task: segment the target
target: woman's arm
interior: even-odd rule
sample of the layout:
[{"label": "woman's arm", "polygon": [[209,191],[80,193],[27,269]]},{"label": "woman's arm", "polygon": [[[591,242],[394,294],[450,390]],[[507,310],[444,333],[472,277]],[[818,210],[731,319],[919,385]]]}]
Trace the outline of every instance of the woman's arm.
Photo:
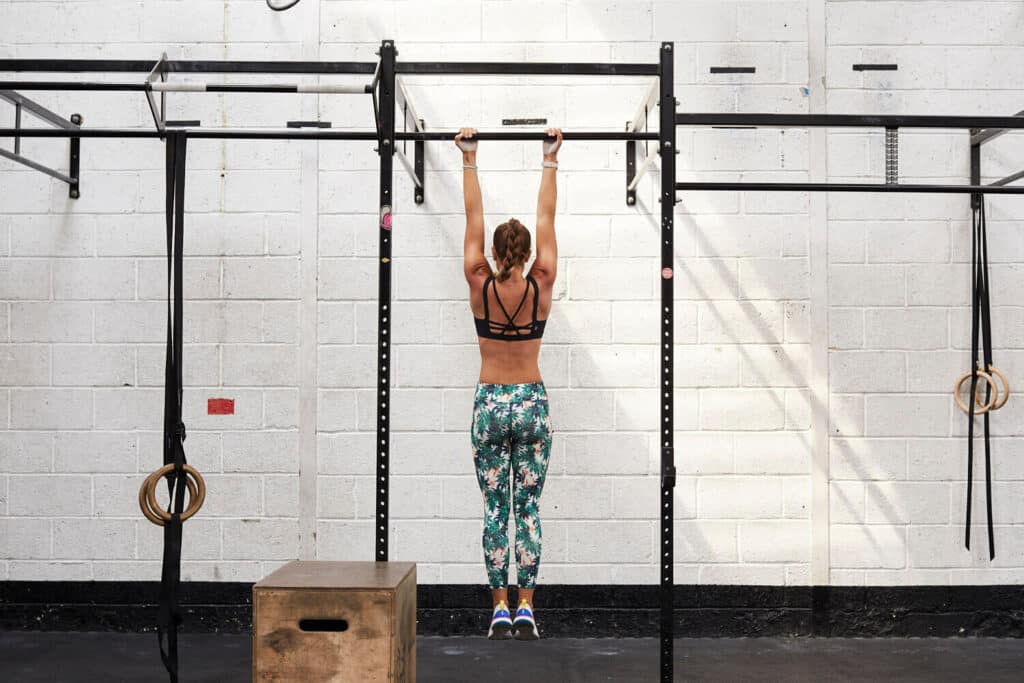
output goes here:
[{"label": "woman's arm", "polygon": [[[542,170],[542,177],[538,200],[536,230],[536,259],[531,269],[531,273],[539,281],[543,280],[550,285],[555,281],[557,270],[557,246],[554,223],[557,203],[557,193],[556,182],[557,168],[545,165]],[[547,134],[555,137],[555,142],[544,142],[544,162],[557,164],[557,153],[561,145],[562,139],[561,129],[548,129]]]},{"label": "woman's arm", "polygon": [[463,160],[464,203],[466,218],[464,245],[464,273],[467,280],[472,281],[491,274],[491,267],[485,256],[484,249],[485,243],[482,198],[476,167],[476,152],[477,142],[471,139],[476,134],[476,130],[471,128],[462,128],[455,138],[455,143],[462,152]]}]

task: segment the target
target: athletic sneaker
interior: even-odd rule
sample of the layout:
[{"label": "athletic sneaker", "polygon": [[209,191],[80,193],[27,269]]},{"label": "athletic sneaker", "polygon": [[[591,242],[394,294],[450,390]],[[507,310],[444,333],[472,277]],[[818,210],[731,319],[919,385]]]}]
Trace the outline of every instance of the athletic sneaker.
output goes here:
[{"label": "athletic sneaker", "polygon": [[525,599],[520,602],[513,625],[515,630],[514,637],[519,640],[534,640],[539,639],[539,632],[534,617],[531,605]]},{"label": "athletic sneaker", "polygon": [[513,625],[510,613],[504,601],[500,601],[494,610],[490,627],[488,634],[488,639],[493,640],[497,640],[510,639]]}]

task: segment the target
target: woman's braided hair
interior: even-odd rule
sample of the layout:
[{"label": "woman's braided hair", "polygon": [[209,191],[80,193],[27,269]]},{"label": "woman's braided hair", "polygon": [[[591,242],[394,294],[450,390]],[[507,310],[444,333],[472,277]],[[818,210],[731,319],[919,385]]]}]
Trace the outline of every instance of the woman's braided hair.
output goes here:
[{"label": "woman's braided hair", "polygon": [[493,241],[499,268],[495,278],[499,282],[504,282],[510,277],[512,269],[524,265],[529,255],[531,244],[531,235],[526,227],[514,218],[510,219],[496,228]]}]

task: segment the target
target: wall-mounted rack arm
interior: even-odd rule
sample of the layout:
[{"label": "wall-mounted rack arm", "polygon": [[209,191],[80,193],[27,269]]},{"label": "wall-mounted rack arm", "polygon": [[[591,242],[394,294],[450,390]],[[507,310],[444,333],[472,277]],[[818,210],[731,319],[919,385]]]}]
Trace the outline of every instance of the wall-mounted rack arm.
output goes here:
[{"label": "wall-mounted rack arm", "polygon": [[[990,186],[1002,186],[1007,185],[1023,178],[1024,178],[1024,170],[1012,174],[993,182]],[[987,191],[991,192],[991,190],[987,190]]]},{"label": "wall-mounted rack arm", "polygon": [[[646,158],[639,174],[636,170],[636,156],[637,148],[635,140],[627,140],[626,145],[626,199],[627,205],[632,206],[636,204],[636,188],[640,179],[646,171],[648,162],[651,156],[645,145]],[[658,104],[659,88],[659,79],[655,78],[651,82],[633,117],[626,125],[626,131],[632,132],[647,131],[649,111]]]},{"label": "wall-mounted rack arm", "polygon": [[[403,153],[402,163],[411,174],[416,185],[414,192],[414,200],[416,204],[422,204],[425,200],[425,140],[419,139],[413,141],[414,147],[414,161],[411,167]],[[408,124],[411,123],[415,132],[424,132],[424,120],[419,117],[404,81],[400,76],[396,76],[396,97],[398,99],[395,104],[401,106],[403,114],[403,132],[407,131]],[[403,140],[403,152],[405,151],[405,144],[408,140]]]},{"label": "wall-mounted rack arm", "polygon": [[[656,154],[651,154],[645,158],[639,169],[627,185],[627,191],[631,192],[635,192],[636,188],[643,177],[655,164],[658,157]],[[631,204],[634,202],[627,202]]]},{"label": "wall-mounted rack arm", "polygon": [[[979,145],[1001,136],[1010,130],[1006,128],[979,128],[981,129],[972,131],[971,142],[972,145]],[[1021,117],[1024,121],[1024,111],[1019,111],[1014,117]]]},{"label": "wall-mounted rack arm", "polygon": [[[145,91],[146,98],[157,129],[162,132],[166,126],[166,91],[160,91],[160,102],[158,108],[152,89]],[[164,83],[166,80],[166,53],[164,53],[154,66],[152,70],[147,76],[146,83],[150,84],[157,83]]]},{"label": "wall-mounted rack arm", "polygon": [[648,116],[651,110],[658,104],[659,84],[658,79],[653,79],[648,90],[627,127],[627,130],[634,131],[641,131],[647,129]]},{"label": "wall-mounted rack arm", "polygon": [[[0,129],[0,138],[7,137],[13,138],[13,150],[0,148],[0,156],[57,179],[69,185],[69,197],[77,200],[80,196],[79,170],[80,166],[80,145],[79,126],[82,120],[80,115],[74,114],[67,119],[15,91],[0,89],[0,98],[13,104],[15,108],[15,127],[11,129]],[[38,129],[58,133],[54,137],[69,137],[69,169],[67,174],[34,161],[21,154],[21,137],[35,137],[27,132],[36,129],[26,129],[21,127],[23,111],[57,127],[53,129]]]}]

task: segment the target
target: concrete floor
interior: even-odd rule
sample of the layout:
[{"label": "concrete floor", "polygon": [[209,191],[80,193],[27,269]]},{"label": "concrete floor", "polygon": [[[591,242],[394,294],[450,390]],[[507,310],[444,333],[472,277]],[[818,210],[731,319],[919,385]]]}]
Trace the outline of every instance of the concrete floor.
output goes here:
[{"label": "concrete floor", "polygon": [[[958,681],[984,679],[988,683],[1023,680],[1024,644],[1020,640],[995,639],[681,639],[676,642],[676,681]],[[418,638],[418,681],[425,683],[458,681],[523,682],[657,681],[657,641],[653,639],[551,639],[528,643],[512,641],[490,642],[482,638]],[[62,681],[165,681],[154,634],[0,632],[0,680],[24,683]],[[183,682],[206,681],[224,683],[250,680],[250,640],[247,636],[183,635],[180,641]]]}]

